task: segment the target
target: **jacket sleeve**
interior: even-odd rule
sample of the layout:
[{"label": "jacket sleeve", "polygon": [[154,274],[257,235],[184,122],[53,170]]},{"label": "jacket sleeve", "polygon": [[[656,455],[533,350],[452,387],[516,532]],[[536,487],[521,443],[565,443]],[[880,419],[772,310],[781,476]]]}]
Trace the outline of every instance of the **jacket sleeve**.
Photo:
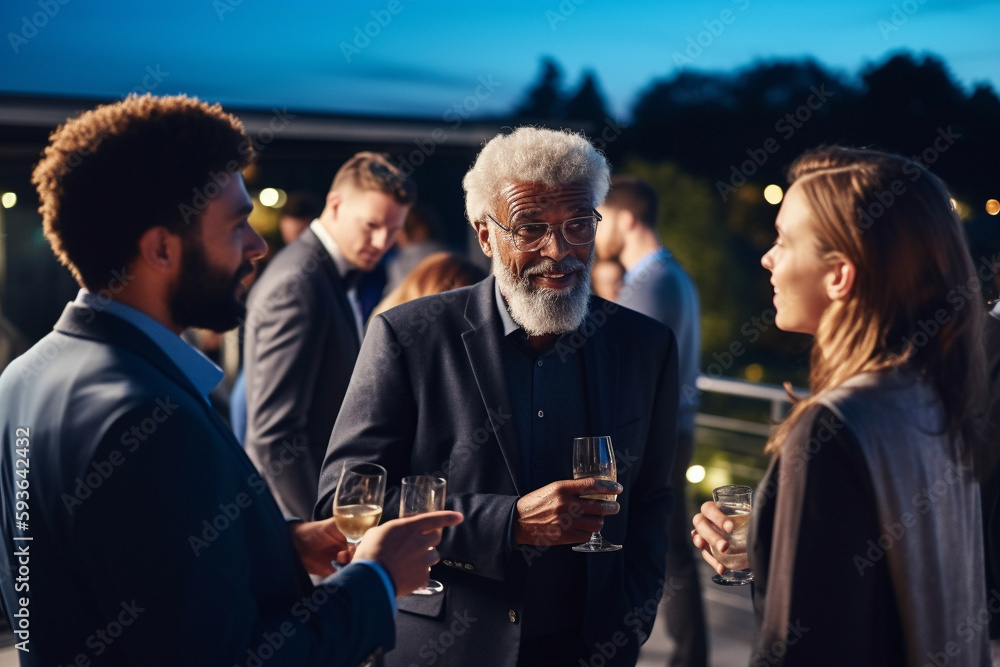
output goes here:
[{"label": "jacket sleeve", "polygon": [[[263,293],[255,294],[249,309],[245,366],[247,410],[247,433],[245,444],[285,511],[304,519],[310,518],[315,499],[315,490],[319,472],[315,466],[315,459],[304,452],[327,443],[309,443],[308,419],[319,372],[316,360],[328,333],[328,318],[319,312],[315,290],[309,280],[301,279],[293,283],[283,282]],[[291,444],[299,454],[290,462],[280,459]]]},{"label": "jacket sleeve", "polygon": [[[95,605],[108,620],[129,618],[113,650],[126,654],[128,664],[215,665],[253,664],[284,665],[354,665],[377,648],[390,649],[395,641],[393,611],[377,572],[363,565],[349,566],[329,582],[312,589],[302,573],[268,572],[261,549],[284,555],[278,562],[295,565],[288,529],[273,506],[263,481],[237,459],[236,444],[211,435],[218,426],[181,408],[148,432],[149,405],[129,412],[110,424],[95,456],[99,458],[121,449],[123,462],[72,516],[73,541],[78,547],[74,566],[102,585],[90,587]],[[115,436],[143,423],[145,437],[124,449]],[[305,591],[304,595],[276,591],[283,583]],[[258,601],[284,598],[285,604],[262,606]]]},{"label": "jacket sleeve", "polygon": [[[320,479],[319,498],[314,515],[320,519],[331,515],[333,498],[342,465],[348,460],[364,460],[382,465],[389,472],[382,520],[398,517],[399,481],[402,476],[435,472],[410,469],[418,418],[414,384],[405,361],[405,355],[413,353],[396,335],[384,317],[378,316],[370,322],[349,388],[333,431]],[[510,554],[499,547],[506,543],[509,522],[516,497],[497,494],[448,492],[446,501],[447,509],[462,512],[466,518],[461,525],[445,530],[438,550],[444,559],[450,558],[475,565],[471,573],[496,579],[505,579],[505,564]],[[422,419],[434,420],[436,415],[421,415]]]}]

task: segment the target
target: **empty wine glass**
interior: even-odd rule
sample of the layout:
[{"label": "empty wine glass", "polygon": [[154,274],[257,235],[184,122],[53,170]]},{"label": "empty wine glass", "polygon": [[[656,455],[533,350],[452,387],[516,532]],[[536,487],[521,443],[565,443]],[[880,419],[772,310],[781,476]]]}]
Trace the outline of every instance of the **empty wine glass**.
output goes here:
[{"label": "empty wine glass", "polygon": [[378,524],[382,514],[385,490],[386,470],[377,464],[369,463],[345,464],[334,496],[333,515],[337,526],[347,539],[349,552],[352,556],[366,531]]},{"label": "empty wine glass", "polygon": [[[610,436],[598,436],[596,437],[576,437],[573,443],[573,479],[592,478],[616,481],[616,464]],[[622,546],[609,542],[598,532],[594,532],[588,542],[571,547],[575,551],[590,553],[606,552],[620,550]],[[616,501],[616,494],[592,494],[580,496],[586,499]]]},{"label": "empty wine glass", "polygon": [[[447,483],[444,478],[425,475],[403,477],[401,486],[399,514],[400,518],[428,512],[444,510]],[[444,591],[444,585],[437,581],[430,578],[427,586],[414,590],[413,595],[430,595],[439,594]]]}]

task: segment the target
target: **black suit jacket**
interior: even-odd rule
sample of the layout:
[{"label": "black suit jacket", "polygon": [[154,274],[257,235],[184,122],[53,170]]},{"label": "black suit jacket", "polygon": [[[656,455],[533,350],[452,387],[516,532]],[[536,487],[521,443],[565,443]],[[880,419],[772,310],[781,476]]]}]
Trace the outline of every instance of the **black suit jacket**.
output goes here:
[{"label": "black suit jacket", "polygon": [[[8,367],[0,379],[0,488],[3,537],[0,577],[3,606],[16,629],[22,608],[30,613],[30,653],[20,653],[22,665],[76,664],[81,655],[93,665],[240,665],[269,654],[266,665],[352,665],[380,645],[390,647],[395,639],[391,606],[376,572],[361,565],[337,575],[332,586],[313,587],[290,538],[288,527],[265,485],[228,429],[173,362],[145,334],[119,318],[70,303],[52,332]],[[31,572],[22,583],[14,579],[22,564]],[[16,502],[26,502],[21,517]]]},{"label": "black suit jacket", "polygon": [[[352,381],[333,432],[320,483],[319,516],[329,516],[340,467],[346,459],[368,459],[386,467],[389,476],[384,518],[397,515],[399,479],[408,474],[434,473],[448,478],[447,507],[465,513],[465,523],[445,531],[439,551],[443,560],[431,573],[446,586],[445,595],[427,598],[412,596],[400,600],[398,648],[386,657],[391,666],[431,660],[440,665],[514,665],[517,659],[524,599],[532,593],[523,586],[523,571],[530,565],[532,552],[507,546],[512,511],[518,497],[533,490],[524,484],[516,421],[528,415],[511,415],[501,354],[502,330],[491,277],[476,285],[413,301],[379,315],[370,323]],[[666,521],[673,500],[667,479],[675,447],[678,398],[676,345],[670,330],[653,320],[595,297],[582,330],[557,347],[558,355],[584,355],[586,418],[593,435],[611,435],[619,458],[620,513],[606,520],[602,534],[625,548],[610,554],[574,554],[586,562],[586,607],[579,641],[596,655],[613,652],[606,665],[632,664],[651,627],[663,585],[664,558],[667,546]],[[442,633],[452,645],[440,652]]]},{"label": "black suit jacket", "polygon": [[360,347],[353,313],[334,261],[315,234],[309,229],[275,256],[252,289],[248,300],[244,353],[247,394],[247,429],[245,443],[248,454],[266,479],[286,516],[309,518],[315,505],[320,468],[334,423],[349,382]]}]

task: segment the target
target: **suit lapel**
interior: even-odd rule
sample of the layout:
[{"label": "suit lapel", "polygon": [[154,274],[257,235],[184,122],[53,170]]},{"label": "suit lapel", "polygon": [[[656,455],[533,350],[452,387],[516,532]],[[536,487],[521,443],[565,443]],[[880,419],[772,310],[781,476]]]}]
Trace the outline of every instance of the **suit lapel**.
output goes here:
[{"label": "suit lapel", "polygon": [[471,327],[462,334],[469,362],[495,435],[518,495],[522,495],[527,491],[522,471],[522,459],[519,440],[513,419],[501,354],[503,333],[494,297],[494,279],[491,277],[479,283],[470,294],[465,315]]},{"label": "suit lapel", "polygon": [[347,291],[342,278],[339,273],[333,258],[313,231],[308,228],[300,237],[304,243],[310,247],[310,251],[318,261],[321,270],[332,285],[336,300],[341,316],[334,318],[338,325],[349,329],[351,340],[355,341],[356,348],[354,352],[355,358],[360,351],[360,342],[354,316],[354,312],[347,295]]}]

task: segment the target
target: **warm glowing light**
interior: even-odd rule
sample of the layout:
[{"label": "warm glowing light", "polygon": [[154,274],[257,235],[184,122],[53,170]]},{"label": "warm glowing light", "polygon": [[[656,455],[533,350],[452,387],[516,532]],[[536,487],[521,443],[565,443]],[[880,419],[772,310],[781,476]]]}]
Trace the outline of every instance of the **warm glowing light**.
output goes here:
[{"label": "warm glowing light", "polygon": [[7,209],[11,208],[16,205],[17,201],[17,195],[13,192],[4,192],[0,197],[0,205]]},{"label": "warm glowing light", "polygon": [[763,379],[764,371],[763,367],[759,364],[754,363],[747,366],[744,371],[744,377],[751,382],[759,382]]},{"label": "warm glowing light", "polygon": [[763,194],[766,201],[773,205],[779,204],[783,198],[783,191],[781,187],[774,184],[772,184],[765,187]]},{"label": "warm glowing light", "polygon": [[986,210],[988,214],[994,216],[1000,213],[1000,202],[996,199],[989,199],[986,203]]},{"label": "warm glowing light", "polygon": [[273,188],[265,188],[260,193],[258,198],[262,205],[269,207],[272,207],[276,205],[279,199],[278,190]]},{"label": "warm glowing light", "polygon": [[686,473],[686,477],[689,483],[696,484],[701,482],[705,479],[706,471],[704,467],[700,465],[694,465],[689,467]]},{"label": "warm glowing light", "polygon": [[711,488],[727,485],[732,483],[732,479],[729,471],[721,468],[711,467],[706,472],[706,481]]}]

